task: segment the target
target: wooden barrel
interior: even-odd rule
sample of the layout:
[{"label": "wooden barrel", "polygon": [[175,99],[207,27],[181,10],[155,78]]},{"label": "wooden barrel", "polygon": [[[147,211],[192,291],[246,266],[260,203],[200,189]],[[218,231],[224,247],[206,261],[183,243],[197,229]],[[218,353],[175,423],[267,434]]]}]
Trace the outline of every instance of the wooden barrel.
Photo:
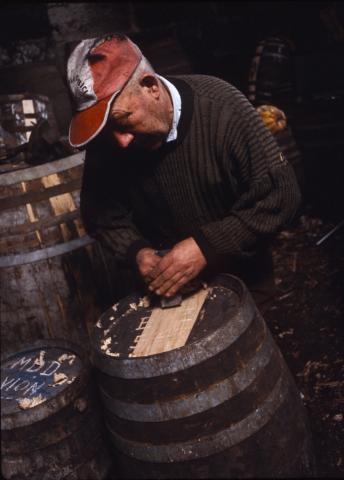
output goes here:
[{"label": "wooden barrel", "polygon": [[1,293],[1,347],[4,354],[17,350],[24,344],[40,338],[66,338],[85,345],[88,340],[88,331],[104,309],[104,305],[111,305],[112,287],[102,249],[85,232],[80,218],[79,203],[84,154],[78,153],[74,155],[38,166],[17,170],[0,175],[0,271]]},{"label": "wooden barrel", "polygon": [[248,78],[248,90],[247,97],[255,106],[267,103],[283,107],[284,105],[289,103],[293,98],[293,75],[292,52],[291,47],[288,41],[282,38],[276,37],[269,37],[259,42],[256,49],[255,54],[251,62]]},{"label": "wooden barrel", "polygon": [[47,96],[30,93],[24,93],[22,94],[0,95],[0,121],[2,129],[0,129],[0,145],[2,145],[2,155],[0,152],[0,160],[13,150],[17,146],[27,143],[30,137],[31,132],[38,121],[44,119],[48,121],[52,129],[58,134],[59,131],[50,100]]},{"label": "wooden barrel", "polygon": [[110,464],[109,454],[105,440],[103,423],[99,408],[99,403],[89,363],[80,348],[66,341],[54,340],[37,342],[9,356],[2,362],[1,371],[1,439],[2,473],[4,479],[29,480],[90,479],[95,480],[106,479]]},{"label": "wooden barrel", "polygon": [[101,316],[91,336],[93,362],[99,370],[98,381],[105,409],[106,422],[120,469],[120,474],[125,478],[234,478],[280,477],[296,475],[312,476],[314,465],[307,417],[298,391],[280,352],[244,284],[233,275],[219,275],[208,287],[185,299],[180,307],[165,310],[147,305],[147,298],[134,294],[119,302]]}]

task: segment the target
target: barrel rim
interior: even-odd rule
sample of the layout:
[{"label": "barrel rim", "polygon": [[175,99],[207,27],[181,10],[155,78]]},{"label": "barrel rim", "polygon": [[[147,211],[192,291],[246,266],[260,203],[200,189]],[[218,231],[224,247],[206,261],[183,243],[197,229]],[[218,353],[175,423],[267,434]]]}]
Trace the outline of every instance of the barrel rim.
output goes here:
[{"label": "barrel rim", "polygon": [[7,186],[14,185],[21,182],[33,180],[56,173],[58,173],[84,164],[85,152],[81,151],[74,154],[36,166],[28,166],[28,168],[24,168],[19,170],[7,172],[0,175],[0,186]]},{"label": "barrel rim", "polygon": [[29,342],[23,343],[18,350],[13,351],[5,354],[1,352],[1,363],[5,362],[13,356],[16,355],[45,346],[52,347],[56,346],[56,347],[65,349],[68,348],[72,348],[80,357],[84,356],[87,362],[87,356],[85,351],[83,347],[75,342],[67,340],[63,338],[52,338],[46,339],[42,338]]},{"label": "barrel rim", "polygon": [[[188,344],[178,348],[157,354],[148,355],[141,357],[127,357],[125,358],[108,356],[101,351],[99,346],[95,344],[94,338],[91,336],[90,340],[91,346],[91,363],[104,373],[113,376],[123,378],[148,378],[173,373],[180,370],[180,364],[185,369],[204,361],[229,347],[234,341],[228,333],[234,329],[233,320],[237,319],[236,326],[240,334],[244,331],[253,320],[256,313],[255,305],[250,293],[242,280],[234,275],[224,273],[216,276],[209,284],[219,284],[223,287],[223,282],[238,295],[238,304],[234,313],[229,320],[221,327],[208,335]],[[238,327],[244,322],[244,329]],[[155,361],[158,360],[158,366]]]},{"label": "barrel rim", "polygon": [[0,268],[9,268],[34,263],[41,261],[45,261],[51,258],[64,255],[75,250],[92,244],[96,242],[96,240],[86,234],[81,237],[76,238],[67,242],[57,244],[44,248],[34,250],[20,254],[16,253],[5,256],[0,256]]},{"label": "barrel rim", "polygon": [[68,340],[59,338],[55,339],[39,339],[33,342],[27,344],[23,344],[18,351],[12,352],[1,356],[1,364],[16,355],[45,347],[54,347],[64,349],[77,354],[81,360],[82,366],[81,370],[77,378],[54,397],[48,399],[42,403],[23,411],[19,410],[8,414],[1,412],[1,430],[8,430],[23,427],[40,421],[57,412],[73,399],[77,397],[87,381],[90,375],[90,363],[85,350],[80,345]]}]

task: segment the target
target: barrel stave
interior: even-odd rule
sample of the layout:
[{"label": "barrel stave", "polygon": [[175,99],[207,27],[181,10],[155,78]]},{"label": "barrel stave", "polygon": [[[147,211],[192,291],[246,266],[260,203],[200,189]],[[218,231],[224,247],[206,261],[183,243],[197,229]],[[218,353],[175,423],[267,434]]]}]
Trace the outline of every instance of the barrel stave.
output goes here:
[{"label": "barrel stave", "polygon": [[[93,422],[95,416],[100,424],[100,416],[96,409],[96,400],[98,399],[94,392],[88,387],[79,393],[76,399],[71,398],[69,402],[59,412],[58,416],[54,416],[20,427],[7,430],[2,430],[1,448],[4,454],[13,455],[23,454],[44,448],[59,442],[71,435],[77,430],[82,422]],[[85,407],[82,410],[78,407],[81,403]]]},{"label": "barrel stave", "polygon": [[[121,473],[121,478],[293,478],[312,477],[315,473],[315,459],[310,453],[312,449],[305,427],[304,413],[302,408],[295,399],[296,393],[291,385],[285,395],[283,401],[265,426],[239,443],[217,453],[201,458],[179,462],[152,462],[139,460],[119,450],[117,442],[113,439],[115,458]],[[195,439],[195,446],[197,449],[197,439]]]},{"label": "barrel stave", "polygon": [[[2,252],[7,254],[25,252],[53,245],[79,237],[86,234],[79,219],[64,219],[64,215],[79,208],[78,192],[79,192],[82,170],[79,166],[71,169],[28,181],[4,187],[4,193],[6,197],[2,200],[1,209],[4,214],[2,221],[2,229],[4,233],[0,246]],[[6,233],[6,226],[13,229],[13,225],[22,227],[22,231],[18,235]],[[55,225],[51,225],[51,217],[60,217],[60,222]],[[31,223],[38,223],[39,227],[35,230],[30,229]],[[58,189],[62,189],[64,193],[59,194]]]},{"label": "barrel stave", "polygon": [[266,334],[266,328],[257,314],[249,327],[243,333],[231,346],[231,348],[226,348],[216,355],[212,356],[205,362],[201,362],[184,370],[180,370],[174,373],[156,377],[127,379],[108,375],[100,371],[98,373],[98,381],[100,388],[112,398],[130,403],[138,400],[142,403],[151,403],[190,394],[207,388],[210,382],[216,383],[234,374],[241,366],[247,363],[261,346]]},{"label": "barrel stave", "polygon": [[[229,400],[223,401],[222,395],[218,397],[211,391],[216,389],[209,389],[203,403],[196,405],[196,409],[200,408],[204,409],[200,413],[190,414],[194,407],[192,399],[185,399],[184,410],[179,409],[178,415],[184,414],[183,418],[170,419],[166,418],[156,422],[140,421],[138,416],[136,421],[129,421],[119,417],[107,409],[106,418],[110,429],[128,440],[133,440],[137,442],[146,442],[148,434],[149,442],[160,444],[167,444],[171,442],[186,442],[212,435],[239,422],[259,407],[266,399],[270,391],[276,383],[280,374],[280,366],[276,361],[276,356],[272,356],[264,371],[242,392],[234,393],[238,388],[234,382],[232,389],[228,388],[228,395],[234,395]],[[175,415],[173,405],[166,401],[164,405],[164,410],[162,416],[167,416],[170,410],[170,415]],[[129,410],[132,415],[136,413],[134,407]],[[138,414],[141,409],[136,409]],[[230,379],[227,384],[231,385]]]}]

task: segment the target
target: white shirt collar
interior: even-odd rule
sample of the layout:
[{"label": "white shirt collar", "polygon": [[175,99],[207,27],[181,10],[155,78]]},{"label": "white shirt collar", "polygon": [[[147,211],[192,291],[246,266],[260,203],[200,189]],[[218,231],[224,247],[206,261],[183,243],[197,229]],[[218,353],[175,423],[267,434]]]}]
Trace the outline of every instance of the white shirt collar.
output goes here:
[{"label": "white shirt collar", "polygon": [[167,138],[165,142],[169,142],[177,139],[177,129],[181,114],[181,97],[176,87],[169,81],[165,78],[157,74],[158,77],[164,84],[167,88],[171,96],[172,101],[173,105],[173,117],[172,126]]}]

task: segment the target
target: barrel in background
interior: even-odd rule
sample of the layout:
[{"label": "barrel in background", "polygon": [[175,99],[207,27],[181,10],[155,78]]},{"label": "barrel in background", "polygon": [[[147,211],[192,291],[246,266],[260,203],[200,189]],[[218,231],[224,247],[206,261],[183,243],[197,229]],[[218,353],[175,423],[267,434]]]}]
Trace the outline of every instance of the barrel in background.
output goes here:
[{"label": "barrel in background", "polygon": [[247,96],[254,106],[265,104],[272,104],[284,109],[293,100],[295,87],[294,82],[292,47],[291,43],[286,39],[278,37],[268,37],[258,43],[254,56],[252,60],[248,76],[248,89]]},{"label": "barrel in background", "polygon": [[47,120],[54,131],[58,134],[58,128],[54,113],[48,96],[29,93],[22,93],[24,94],[0,95],[0,160],[6,158],[15,148],[28,142],[32,131],[35,125],[41,120]]},{"label": "barrel in background", "polygon": [[[147,305],[147,298],[135,293],[119,302],[101,316],[94,329],[91,337],[93,362],[99,371],[98,382],[105,410],[106,423],[114,448],[121,475],[125,478],[237,478],[312,476],[315,468],[307,416],[297,388],[280,352],[244,284],[238,278],[222,274],[209,285],[206,298],[194,324],[188,326],[189,318],[187,309],[179,310],[174,321],[163,319],[164,311]],[[185,339],[179,342],[181,334]]]},{"label": "barrel in background", "polygon": [[50,340],[36,342],[23,350],[10,355],[2,362],[1,371],[1,452],[2,474],[5,479],[55,480],[64,479],[84,480],[88,478],[95,480],[102,480],[106,478],[111,463],[105,439],[101,414],[99,408],[99,401],[93,380],[92,371],[83,351],[77,346],[65,341]]},{"label": "barrel in background", "polygon": [[80,216],[80,188],[83,169],[84,153],[77,153],[68,157],[30,168],[24,168],[0,175],[0,271],[1,293],[1,346],[3,355],[15,351],[24,344],[41,338],[66,338],[87,347],[88,341],[88,332],[103,310],[105,305],[109,305],[113,296],[114,286],[106,259],[100,246],[86,234]]}]

